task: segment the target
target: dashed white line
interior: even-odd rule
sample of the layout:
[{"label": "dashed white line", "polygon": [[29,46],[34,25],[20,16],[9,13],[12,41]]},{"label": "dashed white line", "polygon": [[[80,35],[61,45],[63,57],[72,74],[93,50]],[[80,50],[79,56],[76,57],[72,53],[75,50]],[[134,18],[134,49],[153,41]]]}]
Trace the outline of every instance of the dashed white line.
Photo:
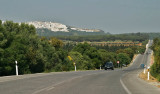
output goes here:
[{"label": "dashed white line", "polygon": [[56,87],[50,87],[52,88],[48,88],[47,91],[49,91],[55,88]]},{"label": "dashed white line", "polygon": [[[46,90],[49,91],[55,88],[55,86],[59,85],[63,83],[71,81],[78,78],[82,78],[82,77],[91,75],[100,74],[98,73],[91,73],[93,74],[89,74],[81,76],[74,77],[70,79],[63,81],[60,82],[51,86],[49,86],[45,88],[43,88],[32,93],[33,94],[37,94],[41,92]],[[105,71],[104,70],[104,72],[105,72]],[[103,72],[102,71],[102,73],[103,73]]]}]

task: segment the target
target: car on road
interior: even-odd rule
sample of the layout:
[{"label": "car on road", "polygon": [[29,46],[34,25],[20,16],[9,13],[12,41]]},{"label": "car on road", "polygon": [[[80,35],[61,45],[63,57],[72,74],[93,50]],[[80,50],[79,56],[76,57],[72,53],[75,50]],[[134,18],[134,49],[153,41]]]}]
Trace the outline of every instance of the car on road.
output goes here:
[{"label": "car on road", "polygon": [[110,69],[114,70],[114,67],[113,62],[106,62],[105,66],[105,70]]},{"label": "car on road", "polygon": [[127,65],[126,64],[122,64],[123,67],[127,67]]},{"label": "car on road", "polygon": [[140,65],[141,68],[145,68],[145,65],[143,64]]}]

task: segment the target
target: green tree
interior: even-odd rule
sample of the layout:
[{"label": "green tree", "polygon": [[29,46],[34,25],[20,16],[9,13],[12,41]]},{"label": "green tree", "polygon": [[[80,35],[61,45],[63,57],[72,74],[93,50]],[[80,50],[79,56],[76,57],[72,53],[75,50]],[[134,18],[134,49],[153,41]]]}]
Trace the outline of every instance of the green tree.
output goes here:
[{"label": "green tree", "polygon": [[62,41],[57,39],[57,38],[52,37],[50,40],[50,44],[56,48],[61,48],[63,46],[63,42]]},{"label": "green tree", "polygon": [[79,69],[83,69],[81,67],[83,63],[83,57],[81,53],[75,51],[71,51],[69,54],[69,56],[71,56],[73,62],[73,66],[75,62],[76,65],[78,70]]},{"label": "green tree", "polygon": [[83,44],[79,43],[78,45],[73,48],[73,51],[77,51],[81,53],[82,55],[87,51],[89,50],[91,46],[87,43],[86,42]]},{"label": "green tree", "polygon": [[[90,63],[87,63],[85,60],[86,64],[89,64],[87,65],[91,67],[89,68],[93,68],[94,65],[94,68],[99,68],[100,66],[101,64],[102,66],[102,63],[100,55],[98,52],[98,50],[94,47],[93,47],[87,43],[83,43],[85,44],[79,44],[73,48],[73,51],[76,51],[82,54],[82,56],[84,56],[90,58],[91,61],[89,61]],[[90,64],[91,62],[93,64]]]},{"label": "green tree", "polygon": [[154,52],[154,61],[155,61],[153,65],[151,67],[151,74],[155,77],[160,81],[160,39],[159,38],[155,38],[153,41],[153,43],[152,47],[151,47]]},{"label": "green tree", "polygon": [[117,56],[117,60],[120,61],[120,64],[124,64],[128,65],[131,61],[130,57],[125,53],[119,53]]},{"label": "green tree", "polygon": [[128,56],[132,59],[134,55],[134,51],[130,48],[124,48],[126,49],[121,49],[117,50],[117,53],[124,53],[128,54]]}]

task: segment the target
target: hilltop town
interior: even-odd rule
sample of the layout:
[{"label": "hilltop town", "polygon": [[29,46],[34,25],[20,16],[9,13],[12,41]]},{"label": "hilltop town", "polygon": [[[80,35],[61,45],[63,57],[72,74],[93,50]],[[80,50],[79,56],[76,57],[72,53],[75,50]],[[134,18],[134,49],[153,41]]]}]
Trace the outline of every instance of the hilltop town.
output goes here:
[{"label": "hilltop town", "polygon": [[32,25],[36,26],[35,27],[35,28],[42,29],[43,28],[48,29],[55,32],[59,31],[68,32],[69,32],[68,29],[69,28],[65,25],[58,23],[48,22],[34,21],[32,22],[27,22],[27,24]]},{"label": "hilltop town", "polygon": [[32,25],[36,26],[35,27],[35,28],[40,29],[46,29],[50,30],[54,32],[62,31],[63,32],[70,32],[68,31],[73,30],[85,32],[102,32],[102,30],[96,29],[84,29],[80,28],[70,27],[60,23],[52,22],[47,22],[37,21],[33,21],[31,22],[27,22],[27,24]]}]

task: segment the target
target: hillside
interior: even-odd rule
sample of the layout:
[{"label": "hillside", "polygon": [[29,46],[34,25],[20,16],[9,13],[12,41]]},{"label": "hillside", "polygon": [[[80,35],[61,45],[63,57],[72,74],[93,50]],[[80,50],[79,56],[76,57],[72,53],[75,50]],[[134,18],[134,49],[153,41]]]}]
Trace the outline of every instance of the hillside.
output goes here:
[{"label": "hillside", "polygon": [[66,35],[100,35],[104,34],[104,31],[97,29],[85,29],[73,27],[65,25],[60,23],[50,22],[45,22],[35,21],[33,22],[27,22],[27,24],[32,25],[34,25],[36,27],[37,31],[37,33],[41,36],[51,36]]}]

